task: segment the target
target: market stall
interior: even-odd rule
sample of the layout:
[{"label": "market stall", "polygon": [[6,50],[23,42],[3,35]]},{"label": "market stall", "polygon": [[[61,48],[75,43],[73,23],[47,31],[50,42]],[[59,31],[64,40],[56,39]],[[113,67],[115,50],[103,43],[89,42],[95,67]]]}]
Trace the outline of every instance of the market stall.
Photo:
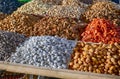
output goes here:
[{"label": "market stall", "polygon": [[[57,78],[68,79],[107,79],[120,79],[120,6],[119,1],[115,3],[111,1],[105,0],[100,1],[98,0],[91,1],[87,0],[85,1],[81,0],[9,0],[9,2],[6,0],[1,0],[0,3],[0,71],[0,78],[5,79],[34,79],[53,79],[53,77]],[[27,74],[30,74],[30,78],[26,78]],[[33,78],[33,75],[36,75],[35,78]],[[8,74],[7,72],[13,72]]]}]

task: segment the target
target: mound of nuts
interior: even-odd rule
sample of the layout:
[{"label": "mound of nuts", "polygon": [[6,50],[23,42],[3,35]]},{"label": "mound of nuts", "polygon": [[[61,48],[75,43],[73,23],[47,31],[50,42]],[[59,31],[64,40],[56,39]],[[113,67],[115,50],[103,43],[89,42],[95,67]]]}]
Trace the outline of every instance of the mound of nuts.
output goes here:
[{"label": "mound of nuts", "polygon": [[108,19],[113,21],[115,25],[116,24],[118,27],[120,24],[120,5],[117,4],[113,2],[108,1],[110,2],[98,2],[94,4],[90,7],[87,9],[85,13],[84,12],[82,16],[81,16],[83,20],[88,21],[86,22],[92,21],[93,18],[103,18]]},{"label": "mound of nuts", "polygon": [[1,21],[0,22],[0,30],[10,31],[11,32],[15,32],[26,35],[27,36],[28,36],[32,35],[33,31],[33,26],[38,20],[42,18],[41,16],[32,15],[28,14],[16,13],[14,13],[8,16],[8,17]]},{"label": "mound of nuts", "polygon": [[69,39],[75,40],[76,39],[81,39],[80,35],[78,35],[80,31],[82,34],[84,27],[83,29],[81,24],[81,28],[82,29],[78,29],[76,26],[80,23],[81,23],[81,21],[73,18],[71,18],[65,17],[67,18],[59,17],[51,17],[47,16],[45,17],[39,21],[35,24],[33,30],[35,30],[34,34],[32,35],[41,35],[39,36],[45,35],[56,36],[63,37]]},{"label": "mound of nuts", "polygon": [[96,43],[92,43],[78,42],[75,48],[74,49],[73,53],[71,57],[71,60],[69,64],[69,68],[73,70],[83,71],[88,72],[100,73],[105,74],[120,75],[120,45],[116,43],[112,44],[108,44]]}]

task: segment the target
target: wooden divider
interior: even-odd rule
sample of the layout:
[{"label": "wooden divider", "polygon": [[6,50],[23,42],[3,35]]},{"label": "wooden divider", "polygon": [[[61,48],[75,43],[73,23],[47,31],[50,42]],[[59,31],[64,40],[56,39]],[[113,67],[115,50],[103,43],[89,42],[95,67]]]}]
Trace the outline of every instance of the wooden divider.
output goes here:
[{"label": "wooden divider", "polygon": [[39,75],[43,76],[54,77],[66,79],[120,79],[120,76],[116,76],[101,74],[91,73],[87,72],[83,72],[70,70],[64,69],[59,69],[45,68],[37,67],[29,65],[16,64],[12,63],[4,62],[0,61],[0,70],[11,71],[9,72],[23,73],[28,74]]}]

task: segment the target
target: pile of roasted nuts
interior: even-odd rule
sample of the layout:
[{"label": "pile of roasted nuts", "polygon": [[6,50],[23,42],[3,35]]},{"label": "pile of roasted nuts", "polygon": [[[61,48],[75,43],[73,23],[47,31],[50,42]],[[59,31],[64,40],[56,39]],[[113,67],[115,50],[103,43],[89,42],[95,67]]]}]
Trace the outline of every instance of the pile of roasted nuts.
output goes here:
[{"label": "pile of roasted nuts", "polygon": [[27,36],[33,35],[34,31],[33,30],[33,26],[38,20],[42,18],[42,17],[29,14],[21,13],[14,13],[10,15],[4,19],[5,20],[0,21],[0,30],[8,31],[13,32],[15,32],[26,35]]},{"label": "pile of roasted nuts", "polygon": [[95,43],[97,44],[93,43],[88,43],[82,42],[78,42],[75,48],[74,49],[71,59],[71,60],[69,64],[69,69],[82,71],[89,72],[100,73],[105,74],[120,75],[120,69],[119,71],[120,65],[120,45],[117,43],[111,44]]},{"label": "pile of roasted nuts", "polygon": [[[80,29],[77,28],[79,23],[80,24],[83,23],[79,20],[72,18],[64,17],[66,18],[60,17],[49,17],[47,16],[37,22],[34,26],[33,30],[34,30],[33,36],[34,35],[40,35],[40,36],[44,35],[57,36],[73,40],[77,39],[81,39],[80,35],[79,35],[80,31],[82,33],[84,30],[85,29],[81,27],[83,26],[83,27],[86,25],[80,25]],[[79,31],[79,32],[76,33],[76,29]]]},{"label": "pile of roasted nuts", "polygon": [[117,4],[113,2],[98,2],[96,3],[95,3],[89,7],[81,17],[83,19],[88,22],[92,21],[93,18],[103,18],[108,19],[114,22],[114,24],[119,25],[120,25],[120,5]]}]

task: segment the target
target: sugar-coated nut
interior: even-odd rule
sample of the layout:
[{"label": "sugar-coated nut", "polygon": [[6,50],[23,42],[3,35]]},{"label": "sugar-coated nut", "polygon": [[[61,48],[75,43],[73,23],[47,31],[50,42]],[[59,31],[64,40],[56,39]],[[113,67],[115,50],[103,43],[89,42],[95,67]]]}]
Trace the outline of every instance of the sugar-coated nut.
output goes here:
[{"label": "sugar-coated nut", "polygon": [[116,67],[112,66],[108,69],[112,71],[112,70]]},{"label": "sugar-coated nut", "polygon": [[79,63],[81,66],[82,62],[83,61],[78,61],[78,65]]},{"label": "sugar-coated nut", "polygon": [[111,62],[114,64],[116,64],[116,62],[114,58],[111,58]]},{"label": "sugar-coated nut", "polygon": [[78,56],[78,59],[80,54],[78,51],[77,53],[76,51],[75,56]]},{"label": "sugar-coated nut", "polygon": [[75,64],[72,62],[71,61],[69,65],[72,66]]},{"label": "sugar-coated nut", "polygon": [[73,67],[74,68],[76,69],[79,68],[79,64],[74,64]]},{"label": "sugar-coated nut", "polygon": [[120,60],[118,60],[118,64],[120,67]]},{"label": "sugar-coated nut", "polygon": [[92,71],[92,66],[89,66],[89,69],[87,70]]},{"label": "sugar-coated nut", "polygon": [[74,64],[77,64],[78,62],[78,60],[76,58],[74,61]]},{"label": "sugar-coated nut", "polygon": [[100,73],[102,72],[98,69],[96,69],[97,74],[98,73]]},{"label": "sugar-coated nut", "polygon": [[79,57],[76,55],[75,54],[74,59],[77,59]]},{"label": "sugar-coated nut", "polygon": [[[10,62],[16,63],[20,63],[24,61],[23,65],[24,64],[28,64],[41,67],[46,67],[62,69],[67,69],[68,63],[73,49],[76,43],[75,42],[75,41],[64,39],[66,38],[62,38],[55,36],[57,37],[51,36],[35,36],[31,37],[27,40],[23,43],[25,44],[20,45],[20,47],[18,47],[15,53],[16,54],[13,54],[10,58]],[[73,63],[70,65],[72,66],[75,64]],[[75,65],[77,63],[76,61]]]}]

